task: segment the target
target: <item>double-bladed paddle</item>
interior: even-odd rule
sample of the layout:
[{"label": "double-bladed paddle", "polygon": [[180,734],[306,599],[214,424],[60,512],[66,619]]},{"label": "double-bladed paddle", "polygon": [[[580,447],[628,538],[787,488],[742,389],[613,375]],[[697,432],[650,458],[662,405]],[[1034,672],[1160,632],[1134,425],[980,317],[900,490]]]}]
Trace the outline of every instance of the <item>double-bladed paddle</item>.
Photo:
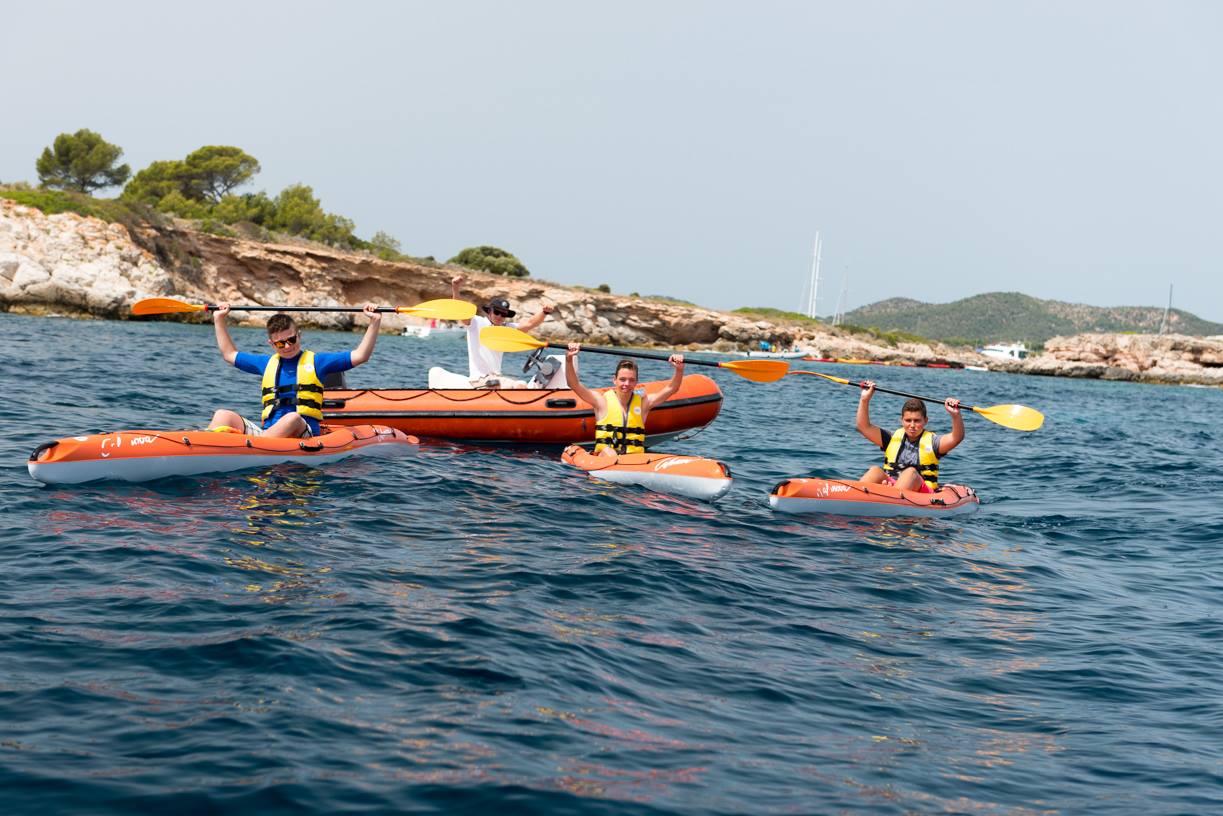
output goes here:
[{"label": "double-bladed paddle", "polygon": [[[456,321],[472,319],[476,311],[476,304],[454,299],[437,299],[410,306],[377,307],[377,312],[403,314],[417,317]],[[193,304],[170,298],[148,298],[136,302],[132,307],[133,315],[150,315],[215,311],[218,307],[214,304]],[[362,312],[363,307],[317,306],[282,306],[232,305],[232,311],[314,312]]]},{"label": "double-bladed paddle", "polygon": [[[481,343],[494,351],[515,352],[546,348],[567,349],[567,345],[539,340],[526,333],[514,328],[505,326],[487,326],[480,331]],[[736,360],[717,362],[685,358],[685,364],[711,366],[727,369],[749,380],[759,382],[772,382],[782,379],[790,368],[788,363],[775,360]],[[670,355],[627,350],[616,348],[582,346],[582,351],[646,359],[667,360]]]},{"label": "double-bladed paddle", "polygon": [[[1024,405],[1005,404],[985,407],[963,405],[959,408],[970,410],[999,425],[1021,431],[1033,431],[1041,427],[1045,416],[1040,412]],[[793,375],[807,375],[820,377],[830,381],[861,388],[863,383],[808,370],[797,370],[788,372]],[[943,400],[882,388],[876,385],[874,390],[904,397],[914,398],[933,403],[943,403]]]}]

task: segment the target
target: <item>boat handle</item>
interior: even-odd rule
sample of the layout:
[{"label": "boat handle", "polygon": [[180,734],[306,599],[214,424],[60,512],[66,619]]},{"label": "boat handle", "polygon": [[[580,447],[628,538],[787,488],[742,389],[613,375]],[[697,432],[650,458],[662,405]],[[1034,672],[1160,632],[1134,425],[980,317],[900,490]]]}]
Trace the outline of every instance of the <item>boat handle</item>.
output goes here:
[{"label": "boat handle", "polygon": [[324,399],[322,406],[324,408],[344,408],[346,404],[346,399]]},{"label": "boat handle", "polygon": [[322,442],[315,442],[311,443],[303,439],[299,444],[301,450],[314,452],[323,450],[324,446]]},{"label": "boat handle", "polygon": [[60,443],[57,441],[51,441],[40,445],[32,452],[29,458],[29,462],[37,462],[41,454],[53,448]]},{"label": "boat handle", "polygon": [[546,406],[550,408],[572,408],[576,407],[576,400],[569,398],[555,398],[546,400]]}]

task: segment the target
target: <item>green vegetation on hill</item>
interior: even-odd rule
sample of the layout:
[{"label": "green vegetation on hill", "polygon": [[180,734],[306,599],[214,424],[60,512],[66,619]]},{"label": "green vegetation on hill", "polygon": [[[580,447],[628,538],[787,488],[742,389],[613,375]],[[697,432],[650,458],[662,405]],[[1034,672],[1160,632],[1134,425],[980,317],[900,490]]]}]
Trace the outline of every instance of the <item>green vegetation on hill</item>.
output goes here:
[{"label": "green vegetation on hill", "polygon": [[814,328],[827,328],[827,324],[816,318],[809,317],[801,313],[768,307],[740,307],[733,310],[733,313],[756,319],[769,321],[778,324],[786,324]]},{"label": "green vegetation on hill", "polygon": [[158,213],[143,204],[118,200],[100,199],[76,192],[30,188],[26,185],[0,186],[0,197],[12,200],[20,204],[38,209],[49,215],[69,212],[110,222],[121,223],[129,227],[141,223],[157,222]]},{"label": "green vegetation on hill", "polygon": [[[905,298],[893,298],[862,307],[845,314],[848,323],[890,331],[908,332],[952,344],[975,345],[1004,341],[1022,341],[1037,348],[1051,337],[1090,332],[1126,332],[1153,333],[1158,331],[1164,310],[1157,307],[1096,307],[1034,298],[1018,292],[981,294],[946,304],[929,304]],[[1168,331],[1190,335],[1223,334],[1223,325],[1204,320],[1182,310],[1171,310],[1168,319]]]},{"label": "green vegetation on hill", "polygon": [[483,245],[475,247],[469,247],[462,250],[447,262],[469,268],[482,270],[494,274],[510,277],[529,277],[530,273],[523,263],[511,253],[494,246]]},{"label": "green vegetation on hill", "polygon": [[[26,184],[0,185],[0,195],[51,214],[69,211],[135,227],[142,223],[162,223],[159,212],[196,221],[199,229],[215,234],[269,241],[287,234],[345,249],[369,252],[384,260],[436,265],[432,256],[419,258],[404,254],[397,239],[380,230],[368,241],[357,237],[353,220],[325,211],[309,185],[292,184],[273,197],[264,192],[236,194],[235,189],[249,183],[261,168],[257,159],[235,146],[206,145],[179,160],[156,160],[129,179],[130,167],[116,164],[124,151],[84,128],[74,133],[61,133],[35,162],[42,189],[32,189]],[[461,252],[473,254],[476,263],[453,262],[511,276],[529,276],[526,266],[509,252],[493,247],[478,247]],[[89,192],[127,183],[117,200],[91,198]]]}]

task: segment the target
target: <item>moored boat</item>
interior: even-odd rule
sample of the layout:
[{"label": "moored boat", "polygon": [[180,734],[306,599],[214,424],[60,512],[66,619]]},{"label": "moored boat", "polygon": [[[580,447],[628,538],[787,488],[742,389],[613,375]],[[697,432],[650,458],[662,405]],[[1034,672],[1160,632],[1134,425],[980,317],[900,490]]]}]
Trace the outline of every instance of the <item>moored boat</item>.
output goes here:
[{"label": "moored boat", "polygon": [[[404,389],[328,390],[324,399],[324,416],[326,423],[343,425],[371,423],[386,425],[417,436],[486,443],[539,445],[544,446],[594,442],[595,422],[593,409],[568,389]],[[720,411],[723,396],[716,382],[702,374],[687,374],[678,392],[649,412],[646,429],[647,445],[653,445],[709,425]],[[661,390],[669,381],[651,381],[640,385],[648,394]]]},{"label": "moored boat", "polygon": [[780,359],[800,359],[806,357],[809,353],[808,351],[799,349],[792,349],[788,350],[751,350],[746,353],[749,358]]},{"label": "moored boat", "polygon": [[29,457],[28,471],[34,479],[47,484],[72,484],[100,480],[144,481],[168,477],[230,471],[293,462],[315,467],[356,455],[388,455],[413,451],[420,440],[392,428],[367,424],[349,427],[324,427],[324,433],[312,438],[272,438],[238,433],[192,430],[133,430],[69,437],[40,445]]},{"label": "moored boat", "polygon": [[620,484],[638,485],[657,492],[709,501],[722,497],[732,487],[732,478],[726,464],[716,460],[686,455],[648,452],[613,455],[596,455],[577,445],[570,445],[562,454],[562,461],[585,471],[594,479]]},{"label": "moored boat", "polygon": [[987,345],[976,350],[981,354],[998,359],[1007,360],[1023,360],[1029,356],[1029,351],[1024,343],[1020,342],[998,343]]},{"label": "moored boat", "polygon": [[800,514],[822,513],[836,515],[882,517],[951,516],[973,513],[979,508],[979,498],[973,489],[964,485],[944,484],[934,493],[901,490],[893,486],[844,480],[809,478],[794,478],[783,481],[774,487],[769,497],[770,506],[777,512]]}]

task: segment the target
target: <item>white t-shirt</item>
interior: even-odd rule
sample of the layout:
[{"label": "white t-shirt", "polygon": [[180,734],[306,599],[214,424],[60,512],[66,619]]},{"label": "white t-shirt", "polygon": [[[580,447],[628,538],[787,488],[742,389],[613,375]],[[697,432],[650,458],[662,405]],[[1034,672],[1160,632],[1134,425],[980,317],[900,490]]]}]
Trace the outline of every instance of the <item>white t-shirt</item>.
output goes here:
[{"label": "white t-shirt", "polygon": [[[480,343],[479,333],[482,328],[493,325],[486,317],[476,314],[470,321],[467,327],[467,341],[469,361],[469,378],[475,380],[490,374],[501,374],[501,368],[503,353],[488,348]],[[518,323],[503,323],[502,325],[516,328]]]}]

